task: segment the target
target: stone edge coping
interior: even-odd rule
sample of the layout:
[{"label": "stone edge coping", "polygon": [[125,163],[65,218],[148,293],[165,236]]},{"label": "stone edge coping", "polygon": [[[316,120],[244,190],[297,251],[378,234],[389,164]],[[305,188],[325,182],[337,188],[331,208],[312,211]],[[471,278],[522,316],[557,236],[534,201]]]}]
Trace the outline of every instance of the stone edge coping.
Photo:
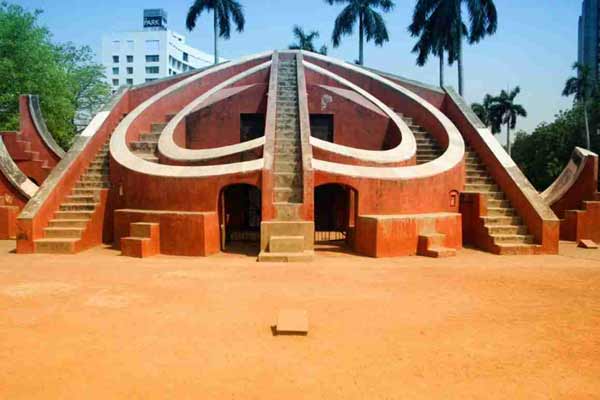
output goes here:
[{"label": "stone edge coping", "polygon": [[38,190],[38,186],[25,175],[13,160],[8,151],[0,135],[0,171],[15,189],[28,200],[35,195]]},{"label": "stone edge coping", "polygon": [[539,194],[548,206],[550,206],[560,200],[571,188],[577,181],[582,172],[585,168],[588,158],[593,157],[598,157],[597,154],[581,147],[575,147],[571,155],[570,160],[556,180],[544,191]]},{"label": "stone edge coping", "polygon": [[371,94],[349,81],[332,72],[304,60],[304,66],[317,73],[328,77],[349,88],[374,104],[386,114],[386,116],[392,120],[400,131],[400,143],[395,147],[388,150],[365,150],[328,142],[311,136],[310,140],[310,144],[317,148],[363,161],[367,161],[382,164],[384,164],[407,161],[414,157],[416,153],[416,141],[412,132],[406,123],[386,105]]},{"label": "stone edge coping", "polygon": [[49,149],[60,159],[64,157],[66,153],[57,143],[51,133],[50,133],[44,120],[40,105],[39,96],[35,95],[27,95],[31,118],[38,133],[42,140]]},{"label": "stone edge coping", "polygon": [[492,154],[506,171],[515,184],[532,206],[536,212],[543,220],[550,221],[557,221],[559,220],[552,210],[546,204],[537,191],[512,159],[496,139],[491,132],[481,121],[472,110],[461,96],[451,87],[446,86],[444,89],[449,97],[459,109],[467,120],[476,130]]},{"label": "stone edge coping", "polygon": [[[114,160],[128,169],[144,174],[154,176],[181,178],[205,177],[241,173],[248,173],[262,170],[264,163],[264,158],[254,160],[230,164],[207,166],[177,166],[153,163],[138,157],[129,150],[126,141],[126,134],[131,123],[156,101],[181,89],[191,83],[211,73],[230,67],[242,64],[255,59],[267,57],[273,54],[272,50],[243,58],[234,63],[230,62],[224,63],[205,70],[180,81],[149,98],[128,114],[120,123],[115,130],[110,142],[110,151]],[[167,130],[168,126],[161,135],[159,141],[159,152],[161,147],[161,141],[167,140],[164,134]],[[171,119],[172,123],[176,118]],[[271,61],[267,61],[270,66]]]},{"label": "stone edge coping", "polygon": [[69,150],[47,177],[38,190],[31,198],[17,219],[32,219],[53,191],[56,185],[63,177],[77,159],[90,140],[97,132],[106,120],[114,106],[118,103],[128,90],[127,88],[122,88],[112,96],[105,106],[93,118],[90,123],[85,129],[77,138]]}]

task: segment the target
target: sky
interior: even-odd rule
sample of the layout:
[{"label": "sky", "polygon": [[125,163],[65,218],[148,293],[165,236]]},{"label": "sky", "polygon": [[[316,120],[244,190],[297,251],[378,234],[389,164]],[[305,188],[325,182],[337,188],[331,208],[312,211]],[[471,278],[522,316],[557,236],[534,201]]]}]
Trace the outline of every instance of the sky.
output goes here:
[{"label": "sky", "polygon": [[[503,89],[521,87],[521,93],[517,99],[528,111],[529,117],[519,120],[517,128],[530,132],[541,122],[551,122],[557,112],[570,106],[573,100],[560,96],[565,82],[572,74],[571,67],[577,56],[577,23],[581,8],[581,0],[495,0],[498,13],[498,29],[496,34],[475,45],[464,47],[465,97],[469,103],[481,100],[486,93],[497,94]],[[143,8],[163,8],[167,11],[169,28],[186,35],[189,44],[212,54],[212,17],[203,13],[193,33],[185,30],[185,17],[192,0],[124,0],[9,0],[29,9],[41,9],[40,23],[50,29],[56,42],[73,42],[80,45],[90,45],[99,56],[102,34],[110,32],[141,30]],[[331,36],[334,20],[344,6],[340,5],[329,6],[324,0],[240,0],[245,9],[246,27],[242,34],[234,33],[229,41],[219,43],[221,56],[232,59],[266,50],[285,49],[293,40],[291,29],[296,23],[306,30],[318,30],[321,35],[316,44],[328,44],[330,56],[350,61],[358,58],[358,35],[345,37],[339,48],[332,48]],[[438,84],[438,61],[433,59],[424,67],[415,66],[415,55],[410,53],[415,41],[407,32],[416,0],[395,0],[396,8],[385,17],[391,40],[380,48],[369,42],[365,47],[365,65],[409,78],[432,84]],[[446,68],[446,84],[457,87],[456,66]],[[497,138],[503,142],[503,135]]]}]

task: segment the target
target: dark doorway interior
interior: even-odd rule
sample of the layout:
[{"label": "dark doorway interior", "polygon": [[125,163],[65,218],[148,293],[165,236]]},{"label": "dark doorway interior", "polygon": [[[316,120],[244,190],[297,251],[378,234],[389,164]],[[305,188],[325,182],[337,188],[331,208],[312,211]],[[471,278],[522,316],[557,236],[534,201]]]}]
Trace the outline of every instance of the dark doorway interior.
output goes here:
[{"label": "dark doorway interior", "polygon": [[234,250],[243,244],[247,249],[248,245],[258,250],[260,238],[261,208],[261,194],[259,189],[253,186],[244,184],[239,184],[227,187],[223,190],[221,198],[221,211],[220,215],[221,225],[221,236],[222,250]]},{"label": "dark doorway interior", "polygon": [[315,232],[315,244],[323,243],[343,245],[348,245],[352,246],[352,241],[357,211],[357,192],[353,189],[344,185],[334,184],[326,184],[315,188],[314,194],[315,198],[314,204]]},{"label": "dark doorway interior", "polygon": [[310,114],[310,120],[311,136],[315,137],[319,139],[333,143],[334,139],[334,122],[332,114]]},{"label": "dark doorway interior", "polygon": [[265,124],[265,114],[253,113],[255,114],[240,114],[240,141],[243,142],[248,141],[264,136]]}]

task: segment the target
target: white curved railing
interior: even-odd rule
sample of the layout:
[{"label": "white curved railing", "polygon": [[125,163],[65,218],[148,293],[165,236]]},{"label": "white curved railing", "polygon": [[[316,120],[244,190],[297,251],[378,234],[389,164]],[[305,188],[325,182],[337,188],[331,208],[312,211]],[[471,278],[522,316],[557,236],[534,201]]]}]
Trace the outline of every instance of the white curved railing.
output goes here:
[{"label": "white curved railing", "polygon": [[174,140],[174,131],[178,124],[188,115],[199,108],[203,104],[220,91],[244,79],[270,67],[272,61],[268,61],[258,65],[228,79],[204,93],[191,102],[172,118],[164,129],[159,139],[158,148],[161,154],[171,160],[183,162],[194,162],[213,159],[255,149],[263,146],[265,142],[264,136],[253,140],[217,148],[203,149],[190,149],[184,148],[176,144]]},{"label": "white curved railing", "polygon": [[598,157],[598,155],[586,149],[576,146],[572,153],[570,160],[556,180],[544,191],[540,195],[544,202],[549,206],[551,206],[562,198],[574,185],[585,168],[586,164],[587,158],[592,157]]},{"label": "white curved railing", "polygon": [[383,164],[407,161],[414,157],[416,153],[416,141],[414,135],[406,123],[392,110],[382,102],[372,95],[351,82],[323,68],[309,62],[305,60],[303,64],[309,69],[319,74],[326,76],[347,87],[354,91],[375,105],[394,122],[400,133],[400,141],[398,145],[392,149],[386,150],[366,150],[337,144],[325,141],[311,136],[310,140],[310,144],[317,148],[338,154],[358,159],[362,161],[366,161]]},{"label": "white curved railing", "polygon": [[[441,156],[429,162],[419,165],[395,167],[360,166],[313,159],[313,169],[335,174],[366,178],[395,179],[401,180],[425,178],[445,172],[462,162],[464,155],[465,145],[460,133],[454,124],[439,110],[421,97],[407,89],[387,79],[348,63],[315,53],[307,52],[307,56],[327,62],[365,76],[382,84],[415,102],[434,117],[446,133],[448,140],[448,145]],[[338,147],[337,152],[352,158],[352,153],[345,148]],[[305,64],[311,63],[305,60]],[[330,72],[330,74],[338,75]]]},{"label": "white curved railing", "polygon": [[[193,75],[167,88],[151,97],[138,106],[123,119],[115,130],[110,142],[110,151],[114,160],[121,165],[133,171],[153,176],[174,177],[203,177],[252,172],[262,170],[264,163],[264,159],[260,159],[229,164],[205,166],[178,166],[159,164],[144,160],[133,153],[127,145],[127,132],[134,121],[156,102],[182,89],[188,85],[202,78],[225,69],[235,67],[254,60],[270,56],[273,52],[266,52],[243,58],[236,62],[224,64]],[[225,146],[229,149],[222,150],[225,155],[230,151],[234,154],[238,152],[236,148],[231,149],[231,146]],[[245,142],[239,147],[262,146],[255,143]],[[213,153],[217,149],[210,149]]]}]

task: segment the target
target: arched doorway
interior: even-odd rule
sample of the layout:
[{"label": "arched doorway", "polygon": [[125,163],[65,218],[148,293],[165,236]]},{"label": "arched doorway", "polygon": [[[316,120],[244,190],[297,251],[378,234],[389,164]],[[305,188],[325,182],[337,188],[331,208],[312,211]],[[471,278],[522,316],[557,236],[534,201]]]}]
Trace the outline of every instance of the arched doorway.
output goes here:
[{"label": "arched doorway", "polygon": [[256,252],[258,254],[260,238],[261,208],[261,192],[257,187],[246,184],[237,184],[226,187],[222,190],[220,200],[221,247],[223,251],[240,252],[248,254]]},{"label": "arched doorway", "polygon": [[354,189],[348,186],[339,184],[325,184],[315,188],[314,193],[315,246],[332,246],[353,248],[354,231],[358,209],[358,192]]}]

